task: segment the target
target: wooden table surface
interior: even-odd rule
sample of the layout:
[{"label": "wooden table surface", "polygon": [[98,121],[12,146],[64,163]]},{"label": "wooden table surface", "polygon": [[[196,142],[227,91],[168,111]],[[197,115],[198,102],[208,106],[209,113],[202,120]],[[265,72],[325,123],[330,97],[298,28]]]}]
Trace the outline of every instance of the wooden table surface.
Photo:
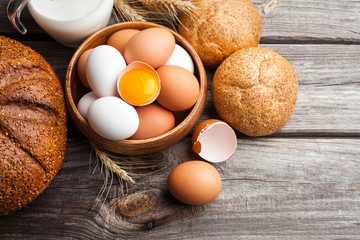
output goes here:
[{"label": "wooden table surface", "polygon": [[[262,16],[263,28],[260,46],[275,50],[288,60],[296,70],[299,82],[299,93],[296,108],[291,118],[284,128],[271,136],[251,138],[238,133],[238,146],[234,155],[225,162],[214,165],[222,176],[223,188],[217,199],[209,204],[192,208],[175,200],[167,190],[166,179],[170,171],[181,162],[199,158],[191,150],[191,140],[190,135],[172,147],[153,155],[140,157],[145,160],[158,160],[158,167],[144,170],[145,175],[137,176],[135,184],[127,184],[122,195],[119,182],[114,180],[105,201],[93,206],[103,183],[103,176],[98,168],[95,169],[95,158],[88,140],[79,132],[70,119],[66,154],[62,168],[47,189],[27,207],[10,216],[0,217],[0,238],[9,239],[231,239],[360,239],[360,1],[332,0],[313,1],[305,0],[279,0],[277,7],[265,14],[264,9],[269,0],[255,0],[254,2]],[[52,65],[63,85],[68,62],[76,49],[64,47],[55,42],[40,29],[25,9],[22,19],[29,31],[23,37],[12,28],[5,15],[7,0],[0,0],[0,34],[16,39],[38,51]],[[208,91],[208,99],[202,119],[219,118],[211,102],[210,90]],[[210,88],[214,71],[207,68],[208,84]],[[124,161],[130,160],[124,156]]]}]

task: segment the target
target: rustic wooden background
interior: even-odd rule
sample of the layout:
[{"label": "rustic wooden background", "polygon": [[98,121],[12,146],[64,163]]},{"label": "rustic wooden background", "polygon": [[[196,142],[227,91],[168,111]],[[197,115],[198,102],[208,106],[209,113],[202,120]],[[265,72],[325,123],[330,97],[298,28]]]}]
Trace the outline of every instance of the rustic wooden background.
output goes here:
[{"label": "rustic wooden background", "polygon": [[[88,142],[70,121],[66,156],[61,170],[45,192],[27,207],[10,216],[0,217],[0,238],[9,239],[231,239],[360,239],[360,1],[332,0],[313,1],[307,0],[279,0],[277,6],[269,12],[263,10],[270,0],[254,0],[263,20],[263,31],[260,46],[275,50],[291,62],[298,75],[299,83],[298,103],[290,120],[282,130],[270,136],[255,138],[250,138],[238,133],[238,149],[228,161],[214,165],[220,172],[223,182],[222,192],[215,201],[207,205],[192,208],[177,201],[169,194],[166,185],[167,174],[180,162],[199,158],[191,152],[190,136],[170,148],[153,155],[141,157],[142,160],[158,160],[158,167],[142,171],[144,175],[136,177],[136,183],[123,188],[123,195],[118,180],[112,182],[106,202],[93,206],[103,183],[103,177],[98,168],[94,170],[95,160]],[[7,0],[0,0],[0,34],[14,38],[30,46],[42,54],[53,67],[63,84],[68,63],[75,50],[61,46],[48,37],[36,24],[26,10],[21,18],[30,31],[23,37],[10,26],[5,14]],[[218,117],[212,105],[209,90],[207,105],[201,120]],[[214,71],[207,69],[209,88]]]}]

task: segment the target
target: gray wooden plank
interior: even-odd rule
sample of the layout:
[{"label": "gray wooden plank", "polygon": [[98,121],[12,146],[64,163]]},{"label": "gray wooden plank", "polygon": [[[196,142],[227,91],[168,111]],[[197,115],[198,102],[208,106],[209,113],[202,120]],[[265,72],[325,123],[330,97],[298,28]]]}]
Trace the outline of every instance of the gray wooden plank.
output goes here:
[{"label": "gray wooden plank", "polygon": [[[360,159],[360,139],[330,139],[326,138],[300,139],[275,138],[239,139],[236,153],[227,161],[214,165],[222,176],[223,188],[217,199],[209,204],[192,208],[177,201],[167,191],[166,178],[171,169],[181,162],[198,158],[189,150],[191,139],[187,138],[173,146],[151,157],[158,158],[161,169],[136,178],[137,184],[129,185],[125,195],[121,194],[118,183],[114,181],[107,199],[103,205],[93,205],[102,184],[102,177],[99,170],[93,171],[94,157],[89,160],[90,150],[88,142],[83,139],[70,139],[65,160],[62,169],[46,191],[28,207],[10,216],[0,218],[0,236],[6,238],[37,239],[42,238],[61,239],[114,239],[118,238],[137,239],[307,239],[358,239],[360,235]],[[119,209],[125,204],[128,210],[127,215]],[[49,226],[45,232],[43,226]]]},{"label": "gray wooden plank", "polygon": [[[299,93],[296,108],[288,123],[279,131],[272,136],[286,136],[360,136],[360,105],[356,103],[360,102],[360,45],[348,45],[330,44],[326,45],[310,44],[262,44],[259,46],[268,48],[276,51],[287,59],[293,66],[297,73],[299,84]],[[67,65],[76,49],[73,49],[64,47],[54,42],[35,42],[21,41],[41,53],[44,57],[54,68],[62,84],[64,84]],[[207,69],[208,85],[208,93],[206,107],[200,121],[211,118],[219,118],[212,104],[210,89],[214,70]],[[77,129],[73,127],[69,130],[70,136],[78,135]],[[72,120],[69,125],[73,126]]]},{"label": "gray wooden plank", "polygon": [[[265,14],[263,10],[271,0],[252,0],[261,14],[263,23],[262,42],[266,43],[283,42],[287,43],[306,42],[329,42],[360,43],[360,1],[335,0],[323,1],[316,1],[304,0],[300,1],[294,0],[279,0],[277,5],[270,13]],[[29,36],[34,39],[40,39],[46,37],[43,31],[39,28],[25,8],[22,19],[29,31]],[[0,0],[0,9],[4,10],[0,12],[0,34],[9,33],[13,36],[19,36],[9,23],[5,15],[5,11],[8,0]],[[114,18],[110,23],[115,23]]]},{"label": "gray wooden plank", "polygon": [[[0,238],[11,239],[220,239],[360,239],[360,170],[359,166],[360,128],[359,114],[360,50],[359,45],[343,45],[352,43],[359,44],[360,1],[294,1],[279,0],[272,12],[266,14],[262,11],[269,0],[253,0],[262,15],[263,23],[262,46],[278,51],[292,63],[298,74],[300,85],[298,103],[291,119],[283,129],[270,137],[248,138],[238,134],[238,147],[233,157],[226,162],[215,165],[223,178],[223,188],[219,197],[211,204],[193,208],[177,202],[166,189],[166,176],[180,162],[198,158],[190,149],[190,137],[186,138],[174,146],[151,156],[139,157],[145,161],[158,160],[158,166],[154,169],[141,171],[147,175],[136,178],[136,185],[129,185],[125,195],[121,194],[118,182],[114,181],[104,205],[93,206],[104,180],[99,170],[94,171],[94,161],[88,141],[84,138],[72,138],[80,135],[70,120],[69,125],[69,143],[62,169],[46,191],[28,207],[8,217],[0,217]],[[68,61],[75,50],[63,47],[53,41],[35,24],[26,9],[22,18],[28,27],[30,32],[24,36],[18,35],[8,22],[4,11],[0,11],[0,33],[20,40],[38,50],[54,68],[63,84]],[[208,91],[208,100],[202,119],[219,118],[211,103],[211,97]],[[120,211],[121,206],[130,208],[131,217]],[[0,9],[4,10],[8,1],[0,0]],[[207,70],[210,86],[214,71]],[[325,43],[336,43],[336,45],[322,45]],[[130,159],[124,156],[123,161]]]},{"label": "gray wooden plank", "polygon": [[[360,1],[334,0],[327,1],[293,0],[253,0],[262,16],[263,22],[262,42],[266,43],[283,41],[284,42],[338,42],[359,43],[360,37]],[[263,11],[270,2],[277,2],[276,6],[272,11],[267,14]]]},{"label": "gray wooden plank", "polygon": [[[265,47],[276,51],[287,59],[293,66],[297,74],[299,85],[299,93],[296,107],[293,114],[287,124],[278,132],[273,136],[294,135],[322,135],[326,134],[333,135],[359,136],[360,130],[360,104],[356,104],[360,102],[360,45],[341,45],[281,44],[260,44],[261,47]],[[205,112],[201,120],[218,117],[215,110],[212,105],[210,92],[208,92],[208,99]],[[211,80],[214,72],[208,70],[209,90],[211,86]]]}]

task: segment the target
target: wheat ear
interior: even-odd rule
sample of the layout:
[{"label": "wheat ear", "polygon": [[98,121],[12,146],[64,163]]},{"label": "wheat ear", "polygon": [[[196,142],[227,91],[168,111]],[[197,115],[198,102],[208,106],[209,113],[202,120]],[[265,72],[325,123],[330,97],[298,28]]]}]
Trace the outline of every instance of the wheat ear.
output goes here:
[{"label": "wheat ear", "polygon": [[128,1],[122,0],[114,0],[114,9],[113,14],[118,22],[120,22],[120,18],[122,18],[127,21],[146,21],[144,17],[141,12],[137,9],[135,9],[126,2]]},{"label": "wheat ear", "polygon": [[137,0],[140,2],[156,10],[166,10],[170,12],[175,12],[178,10],[183,11],[181,12],[186,12],[194,10],[194,6],[191,1],[175,0]]},{"label": "wheat ear", "polygon": [[92,146],[95,152],[97,158],[100,162],[106,173],[107,177],[109,177],[107,172],[110,172],[114,174],[121,180],[132,183],[136,183],[135,182],[130,175],[110,158],[108,153],[102,150],[92,143]]}]

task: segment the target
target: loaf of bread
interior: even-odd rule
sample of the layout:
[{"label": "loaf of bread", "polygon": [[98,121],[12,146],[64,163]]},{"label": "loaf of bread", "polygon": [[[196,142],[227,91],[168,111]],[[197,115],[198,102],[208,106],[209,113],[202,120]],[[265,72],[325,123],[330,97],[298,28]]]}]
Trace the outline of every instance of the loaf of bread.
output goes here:
[{"label": "loaf of bread", "polygon": [[220,65],[222,61],[234,52],[245,47],[254,47],[258,46],[261,37],[262,25],[261,17],[255,5],[249,0],[202,0],[194,2],[196,8],[192,14],[181,14],[178,32],[192,45],[199,55],[206,67],[212,68],[216,68]]},{"label": "loaf of bread", "polygon": [[25,206],[41,194],[55,176],[60,168],[64,158],[66,143],[66,110],[62,87],[54,71],[42,56],[29,47],[9,38],[0,36],[0,215],[7,215]]},{"label": "loaf of bread", "polygon": [[219,66],[214,75],[211,90],[213,103],[220,117],[234,128],[243,133],[250,136],[263,136],[271,134],[281,129],[288,121],[295,107],[298,91],[298,83],[295,71],[290,63],[278,53],[266,48],[253,47],[239,50],[231,55]]}]

